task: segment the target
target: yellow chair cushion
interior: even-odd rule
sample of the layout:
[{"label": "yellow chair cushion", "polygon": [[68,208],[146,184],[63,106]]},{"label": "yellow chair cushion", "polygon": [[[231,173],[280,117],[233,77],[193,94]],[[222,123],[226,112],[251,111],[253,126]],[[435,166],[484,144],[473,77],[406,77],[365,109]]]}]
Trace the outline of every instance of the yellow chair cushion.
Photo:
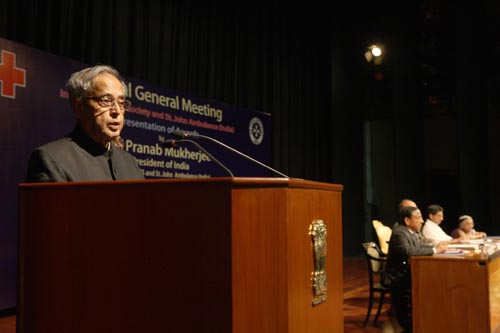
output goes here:
[{"label": "yellow chair cushion", "polygon": [[372,223],[375,230],[378,238],[379,244],[381,250],[383,254],[388,254],[389,247],[389,243],[388,243],[392,234],[392,230],[390,227],[386,226],[381,222],[377,220],[373,220]]}]

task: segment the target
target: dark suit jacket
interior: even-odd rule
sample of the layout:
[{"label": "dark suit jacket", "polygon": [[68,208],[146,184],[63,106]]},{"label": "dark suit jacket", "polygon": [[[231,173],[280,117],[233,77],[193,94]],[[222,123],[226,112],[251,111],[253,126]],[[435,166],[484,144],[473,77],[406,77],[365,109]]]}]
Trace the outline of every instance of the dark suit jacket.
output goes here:
[{"label": "dark suit jacket", "polygon": [[35,149],[32,153],[29,160],[26,180],[29,182],[57,182],[80,181],[116,180],[144,179],[143,173],[139,167],[136,160],[132,155],[120,148],[112,146],[109,150],[94,141],[88,136],[77,126],[68,136],[46,144]]},{"label": "dark suit jacket", "polygon": [[429,244],[419,235],[415,232],[411,233],[409,229],[406,225],[398,225],[393,229],[389,244],[389,250],[385,272],[385,273],[390,279],[398,281],[402,279],[405,280],[405,284],[410,282],[410,278],[409,265],[408,261],[411,256],[422,256],[434,254],[433,246]]}]

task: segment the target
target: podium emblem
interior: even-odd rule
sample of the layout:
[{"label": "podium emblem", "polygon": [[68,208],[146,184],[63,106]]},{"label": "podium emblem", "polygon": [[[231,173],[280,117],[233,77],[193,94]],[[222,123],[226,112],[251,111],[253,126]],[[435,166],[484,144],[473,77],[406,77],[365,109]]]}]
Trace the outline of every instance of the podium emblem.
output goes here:
[{"label": "podium emblem", "polygon": [[312,305],[313,307],[325,302],[327,298],[327,275],[326,270],[327,234],[327,230],[326,226],[322,220],[314,220],[309,227],[309,234],[311,237],[313,248],[313,252],[314,270],[311,274],[312,285],[313,289],[313,298]]}]

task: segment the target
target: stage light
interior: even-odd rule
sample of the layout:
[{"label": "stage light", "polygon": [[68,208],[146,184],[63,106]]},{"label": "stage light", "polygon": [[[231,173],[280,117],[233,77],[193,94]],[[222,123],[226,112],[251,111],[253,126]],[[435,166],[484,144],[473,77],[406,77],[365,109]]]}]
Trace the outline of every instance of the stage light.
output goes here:
[{"label": "stage light", "polygon": [[383,47],[376,44],[372,44],[366,50],[364,55],[367,62],[372,62],[372,60],[375,65],[378,65],[382,63]]},{"label": "stage light", "polygon": [[374,44],[371,48],[371,53],[374,57],[378,57],[382,55],[382,51],[381,48],[375,45]]}]

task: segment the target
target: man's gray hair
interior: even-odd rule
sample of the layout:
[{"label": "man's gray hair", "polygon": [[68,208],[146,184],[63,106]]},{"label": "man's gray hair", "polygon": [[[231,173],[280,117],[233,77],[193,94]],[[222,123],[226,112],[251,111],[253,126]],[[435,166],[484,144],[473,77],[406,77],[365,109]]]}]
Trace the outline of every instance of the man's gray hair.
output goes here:
[{"label": "man's gray hair", "polygon": [[86,68],[72,74],[67,83],[66,86],[68,90],[69,98],[72,105],[75,100],[80,100],[87,95],[87,92],[93,88],[94,81],[97,76],[104,73],[108,73],[116,77],[122,84],[124,91],[125,96],[127,92],[127,87],[124,80],[116,69],[110,66],[106,65],[97,65],[95,66]]}]

